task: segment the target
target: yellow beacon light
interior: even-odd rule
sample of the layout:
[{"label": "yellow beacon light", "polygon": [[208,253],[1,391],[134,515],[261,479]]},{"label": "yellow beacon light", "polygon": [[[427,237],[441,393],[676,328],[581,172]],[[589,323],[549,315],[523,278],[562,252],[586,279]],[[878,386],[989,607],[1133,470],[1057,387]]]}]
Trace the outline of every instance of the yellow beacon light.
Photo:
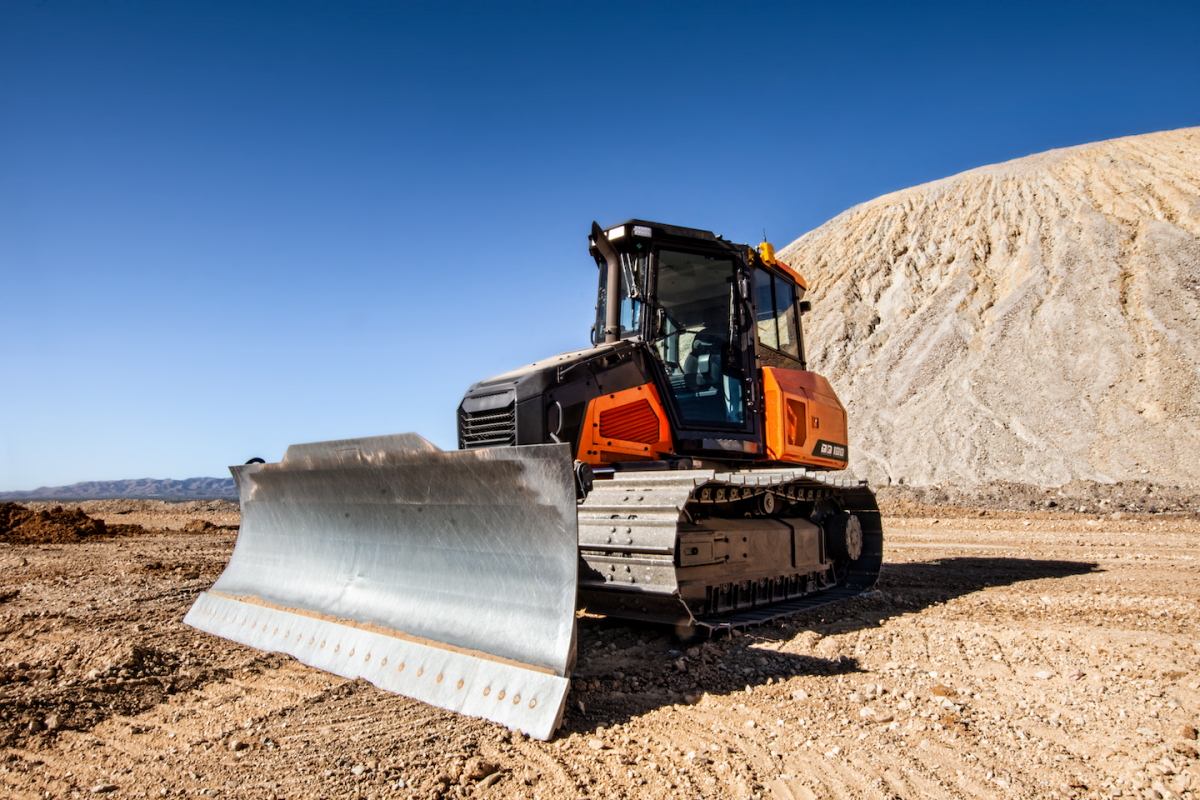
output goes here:
[{"label": "yellow beacon light", "polygon": [[759,250],[760,257],[764,263],[774,266],[775,262],[774,251],[773,246],[769,243],[765,241],[760,244]]}]

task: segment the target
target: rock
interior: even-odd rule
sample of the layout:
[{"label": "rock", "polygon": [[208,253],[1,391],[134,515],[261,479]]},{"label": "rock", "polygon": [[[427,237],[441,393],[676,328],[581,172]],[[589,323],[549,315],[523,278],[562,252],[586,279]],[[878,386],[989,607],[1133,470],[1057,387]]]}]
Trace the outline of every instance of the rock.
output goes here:
[{"label": "rock", "polygon": [[674,667],[677,671],[682,672],[686,670],[686,662],[682,658],[674,662]]},{"label": "rock", "polygon": [[486,788],[490,787],[499,781],[503,777],[502,773],[496,771],[479,782],[478,786],[482,788]]},{"label": "rock", "polygon": [[1197,730],[1193,725],[1185,724],[1176,729],[1175,734],[1178,738],[1193,740],[1197,739]]},{"label": "rock", "polygon": [[587,743],[589,748],[595,751],[599,751],[605,748],[605,744],[601,739],[597,738],[590,738]]},{"label": "rock", "polygon": [[1067,679],[1073,681],[1079,680],[1084,677],[1085,673],[1081,670],[1077,669],[1067,675]]},{"label": "rock", "polygon": [[109,783],[101,783],[94,786],[89,791],[94,794],[109,793],[117,790],[119,786]]},{"label": "rock", "polygon": [[58,729],[61,723],[59,716],[56,714],[52,714],[46,717],[43,724],[47,730],[54,730]]},{"label": "rock", "polygon": [[462,783],[480,781],[496,773],[499,769],[498,765],[474,756],[466,762],[461,779]]},{"label": "rock", "polygon": [[802,689],[797,690],[793,691],[791,696],[793,701],[802,701],[808,698],[808,693]]},{"label": "rock", "polygon": [[756,722],[753,720],[749,720],[744,723],[744,727],[748,729],[754,729],[756,726]]},{"label": "rock", "polygon": [[1034,677],[1040,680],[1047,680],[1053,677],[1054,673],[1047,670],[1043,670],[1036,673]]},{"label": "rock", "polygon": [[33,733],[39,732],[43,730],[43,726],[41,722],[37,720],[32,720],[26,725],[28,732]]},{"label": "rock", "polygon": [[365,766],[361,765],[357,765],[352,767],[350,771],[352,775],[361,776],[366,770]]},{"label": "rock", "polygon": [[233,752],[241,751],[247,748],[248,744],[246,741],[237,739],[231,739],[228,744],[228,749]]}]

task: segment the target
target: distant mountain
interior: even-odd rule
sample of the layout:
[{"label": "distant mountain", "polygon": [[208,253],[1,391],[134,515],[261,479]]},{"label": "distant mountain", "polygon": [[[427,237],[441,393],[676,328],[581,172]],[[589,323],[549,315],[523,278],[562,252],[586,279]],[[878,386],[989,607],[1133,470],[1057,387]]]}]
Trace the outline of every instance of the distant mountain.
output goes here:
[{"label": "distant mountain", "polygon": [[116,499],[126,498],[172,500],[217,499],[237,500],[238,494],[232,478],[199,477],[182,480],[168,479],[136,479],[112,481],[83,482],[61,487],[43,487],[29,491],[11,492],[0,492],[0,501],[67,500]]}]

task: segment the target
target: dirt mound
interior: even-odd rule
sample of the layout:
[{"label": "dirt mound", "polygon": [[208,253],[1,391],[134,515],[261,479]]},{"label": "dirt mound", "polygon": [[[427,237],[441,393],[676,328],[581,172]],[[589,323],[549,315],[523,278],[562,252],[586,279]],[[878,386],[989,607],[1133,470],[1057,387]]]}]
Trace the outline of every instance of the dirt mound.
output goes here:
[{"label": "dirt mound", "polygon": [[[111,499],[61,503],[34,501],[23,503],[28,508],[34,510],[50,509],[59,506],[67,508],[78,508],[90,516],[104,520],[111,531],[115,526],[128,524],[154,530],[181,530],[191,521],[202,520],[215,527],[236,530],[240,521],[240,512],[238,504],[225,500],[176,502],[140,499]],[[201,527],[201,531],[210,529]]]},{"label": "dirt mound", "polygon": [[38,544],[79,542],[89,537],[142,532],[141,527],[128,525],[107,526],[103,520],[92,518],[78,508],[66,509],[60,506],[34,511],[15,503],[0,503],[0,542],[12,544]]},{"label": "dirt mound", "polygon": [[994,481],[1055,487],[1078,480],[1106,483],[1146,479],[1161,484],[1200,485],[1200,262],[1200,127],[1129,137],[1029,156],[887,195],[852,208],[783,249],[779,256],[807,276],[813,308],[806,329],[810,368],[827,376],[850,411],[851,469],[875,483],[982,485]]},{"label": "dirt mound", "polygon": [[1048,488],[994,480],[989,483],[966,487],[947,484],[920,486],[895,485],[877,487],[876,492],[882,513],[893,516],[919,516],[937,513],[946,516],[948,510],[956,509],[963,514],[974,515],[983,510],[1001,512],[1025,513],[1038,510],[1062,514],[1079,513],[1112,515],[1117,518],[1131,514],[1200,514],[1200,497],[1192,490],[1176,485],[1158,484],[1147,481],[1121,481],[1109,484],[1086,481],[1074,481],[1059,487]]}]

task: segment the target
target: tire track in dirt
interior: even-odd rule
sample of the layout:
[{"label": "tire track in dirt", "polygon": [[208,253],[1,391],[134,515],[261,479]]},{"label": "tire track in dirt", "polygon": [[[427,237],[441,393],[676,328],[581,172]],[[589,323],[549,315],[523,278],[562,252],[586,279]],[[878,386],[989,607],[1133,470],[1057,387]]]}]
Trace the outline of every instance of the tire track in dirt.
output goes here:
[{"label": "tire track in dirt", "polygon": [[[1190,518],[1105,520],[1065,517],[994,521],[987,518],[889,521],[890,548],[878,595],[700,646],[683,648],[657,628],[581,619],[579,676],[573,680],[565,729],[550,743],[531,741],[491,724],[464,718],[194,632],[177,622],[205,579],[180,580],[171,557],[206,576],[216,573],[233,543],[229,534],[151,535],[48,553],[32,548],[0,550],[0,561],[24,558],[37,570],[0,574],[0,590],[23,589],[0,607],[0,709],[9,741],[0,764],[0,789],[15,797],[68,796],[112,783],[117,797],[171,793],[288,798],[564,797],[863,798],[1014,798],[1191,795],[1200,770],[1194,742],[1179,733],[1200,720],[1200,661],[1193,624],[1200,606],[1200,527]],[[28,731],[75,695],[95,721],[73,730]],[[148,646],[163,654],[157,688],[145,685],[127,654]],[[472,758],[496,765],[498,777],[485,788],[463,777]],[[133,574],[129,564],[158,562],[164,568]],[[148,705],[124,702],[155,689]]]}]

